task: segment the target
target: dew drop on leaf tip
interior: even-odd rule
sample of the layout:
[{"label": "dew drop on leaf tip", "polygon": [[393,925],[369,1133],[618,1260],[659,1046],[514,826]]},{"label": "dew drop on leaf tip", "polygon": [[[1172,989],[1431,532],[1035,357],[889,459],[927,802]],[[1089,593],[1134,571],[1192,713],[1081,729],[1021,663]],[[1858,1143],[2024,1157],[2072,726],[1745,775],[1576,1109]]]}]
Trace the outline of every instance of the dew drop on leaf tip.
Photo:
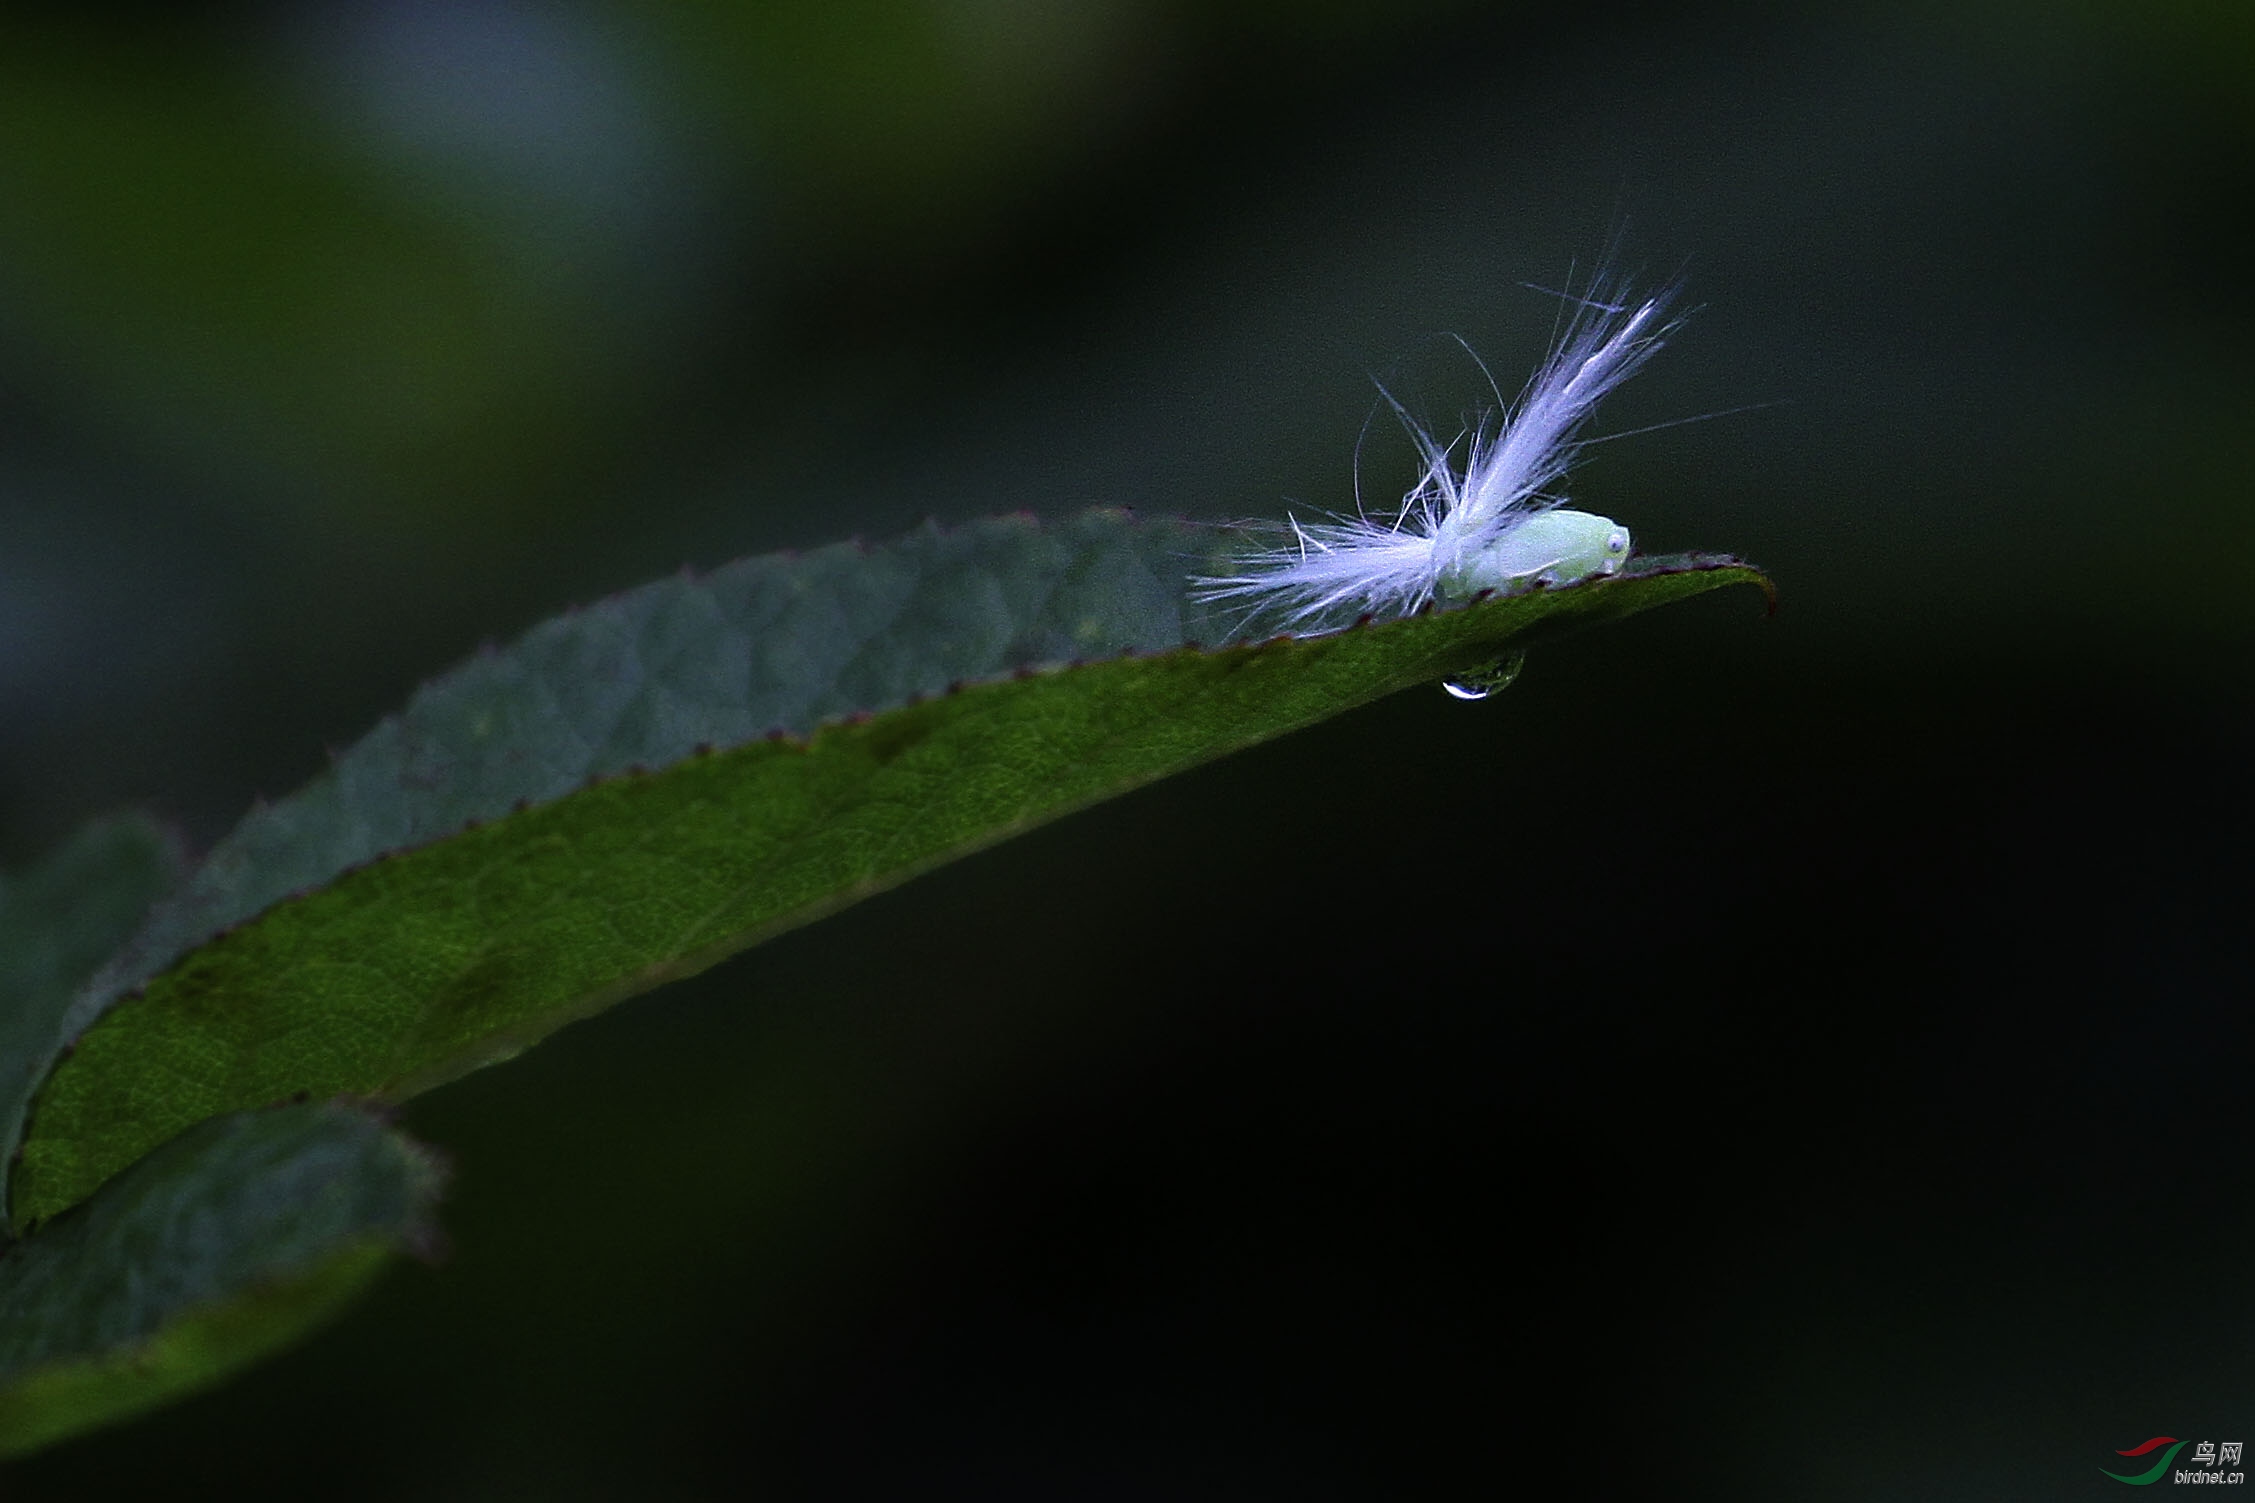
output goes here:
[{"label": "dew drop on leaf tip", "polygon": [[1443,681],[1442,688],[1451,696],[1461,700],[1474,701],[1482,700],[1508,687],[1522,672],[1526,657],[1525,652],[1513,652],[1479,669],[1454,675]]}]

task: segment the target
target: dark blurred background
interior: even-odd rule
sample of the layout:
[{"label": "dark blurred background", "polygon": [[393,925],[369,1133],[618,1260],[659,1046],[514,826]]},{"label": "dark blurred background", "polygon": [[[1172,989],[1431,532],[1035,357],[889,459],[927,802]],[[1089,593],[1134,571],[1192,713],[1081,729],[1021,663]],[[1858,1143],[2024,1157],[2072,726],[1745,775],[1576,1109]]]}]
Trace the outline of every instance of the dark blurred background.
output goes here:
[{"label": "dark blurred background", "polygon": [[[342,1325],[230,1387],[0,1475],[7,1498],[684,1499],[710,1497],[2063,1499],[2112,1491],[2097,1467],[2151,1434],[2255,1443],[2248,648],[2255,643],[2249,262],[2255,14],[2236,2],[1498,6],[1431,0],[348,1],[323,5],[11,6],[0,18],[0,859],[21,863],[108,807],[151,805],[205,844],[481,641],[681,565],[996,512],[1105,505],[1223,517],[1346,504],[1376,373],[1445,414],[1477,394],[1451,332],[1513,382],[1541,355],[1557,285],[1606,249],[1700,307],[1663,357],[1602,414],[1611,431],[1775,402],[1595,450],[1575,495],[1657,548],[1733,549],[1775,570],[1784,606],[1714,596],[1541,652],[1509,693],[1476,706],[1417,691],[1034,833],[602,1017],[412,1106],[407,1123],[456,1159],[449,1261],[399,1269]],[[1364,460],[1375,493],[1399,486],[1381,436]]]}]

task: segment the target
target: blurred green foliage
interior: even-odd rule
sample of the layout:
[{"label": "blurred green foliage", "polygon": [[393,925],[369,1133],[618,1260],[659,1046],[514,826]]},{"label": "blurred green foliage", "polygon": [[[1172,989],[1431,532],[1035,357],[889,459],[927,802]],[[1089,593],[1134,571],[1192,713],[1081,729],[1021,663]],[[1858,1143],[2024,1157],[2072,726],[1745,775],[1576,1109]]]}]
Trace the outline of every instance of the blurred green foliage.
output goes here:
[{"label": "blurred green foliage", "polygon": [[210,1386],[325,1322],[363,1288],[396,1250],[433,1247],[432,1211],[443,1173],[429,1154],[358,1109],[321,1103],[241,1113],[201,1123],[121,1174],[83,1213],[11,1248],[0,1262],[0,1456],[19,1455]]}]

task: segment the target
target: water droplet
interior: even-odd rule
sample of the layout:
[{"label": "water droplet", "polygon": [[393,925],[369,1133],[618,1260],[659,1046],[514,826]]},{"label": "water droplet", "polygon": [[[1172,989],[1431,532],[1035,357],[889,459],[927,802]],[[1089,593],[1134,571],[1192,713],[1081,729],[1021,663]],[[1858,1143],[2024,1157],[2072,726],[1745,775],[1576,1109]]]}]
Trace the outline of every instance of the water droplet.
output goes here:
[{"label": "water droplet", "polygon": [[1525,652],[1513,652],[1480,669],[1455,675],[1444,681],[1442,686],[1447,693],[1460,700],[1475,701],[1485,699],[1509,686],[1520,674],[1526,658]]}]

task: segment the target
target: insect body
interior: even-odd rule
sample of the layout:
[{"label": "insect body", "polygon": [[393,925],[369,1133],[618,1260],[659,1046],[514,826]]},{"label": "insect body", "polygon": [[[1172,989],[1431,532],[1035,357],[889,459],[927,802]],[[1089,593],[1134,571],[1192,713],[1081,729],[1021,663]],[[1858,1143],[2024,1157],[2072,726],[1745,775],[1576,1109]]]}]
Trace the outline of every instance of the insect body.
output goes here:
[{"label": "insect body", "polygon": [[1198,579],[1201,600],[1242,602],[1250,617],[1277,615],[1287,627],[1315,627],[1350,615],[1400,616],[1432,603],[1461,604],[1481,595],[1568,584],[1617,571],[1630,554],[1629,530],[1607,518],[1565,508],[1558,487],[1587,441],[1578,436],[1601,398],[1641,369],[1675,325],[1665,320],[1665,293],[1636,302],[1595,296],[1569,299],[1576,310],[1518,402],[1475,427],[1459,470],[1454,443],[1442,444],[1393,403],[1425,467],[1390,520],[1357,516],[1290,525],[1292,540],[1243,559],[1238,573]]},{"label": "insect body", "polygon": [[1610,519],[1587,512],[1558,508],[1532,513],[1451,568],[1444,569],[1436,579],[1433,596],[1448,603],[1469,600],[1484,592],[1507,593],[1537,585],[1555,586],[1617,571],[1631,550],[1630,530]]}]

